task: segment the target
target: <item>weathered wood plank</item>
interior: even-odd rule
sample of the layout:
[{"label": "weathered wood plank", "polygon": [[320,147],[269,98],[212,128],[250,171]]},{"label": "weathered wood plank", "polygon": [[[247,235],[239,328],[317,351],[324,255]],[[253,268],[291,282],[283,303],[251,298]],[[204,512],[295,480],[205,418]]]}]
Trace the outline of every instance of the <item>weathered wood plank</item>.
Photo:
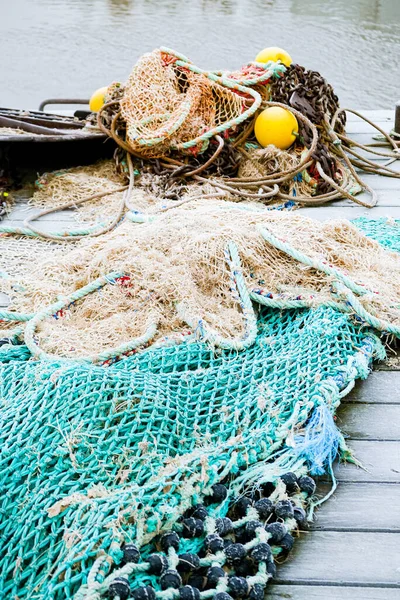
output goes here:
[{"label": "weathered wood plank", "polygon": [[[373,135],[379,134],[379,131],[364,121],[356,118],[356,120],[348,120],[346,127],[346,131],[348,134],[359,133],[369,133]],[[389,133],[393,129],[394,125],[394,113],[378,119],[374,118],[370,119],[383,130]],[[365,114],[366,117],[369,118],[369,114]]]},{"label": "weathered wood plank", "polygon": [[[14,221],[23,221],[30,216],[37,214],[40,212],[37,208],[33,208],[25,202],[17,202],[7,219]],[[56,213],[46,215],[42,216],[38,222],[51,221],[55,222],[64,221],[75,221],[74,215],[77,213],[73,210],[69,209],[68,210],[60,211]]]},{"label": "weathered wood plank", "polygon": [[[378,140],[372,138],[375,134],[380,135],[379,132],[370,131],[372,132],[354,133],[348,134],[348,137],[361,144],[363,144],[378,143]],[[384,129],[388,132],[389,132],[391,128],[386,126]],[[385,147],[378,147],[378,149],[385,150]],[[389,144],[386,148],[387,149],[389,148]]]},{"label": "weathered wood plank", "polygon": [[[384,122],[388,119],[394,120],[394,113],[395,113],[394,109],[374,109],[372,110],[354,109],[370,120],[374,122]],[[352,113],[348,112],[346,114],[347,118],[347,122],[349,123],[354,121],[359,122],[361,119]]]},{"label": "weathered wood plank", "polygon": [[385,371],[387,372],[379,371],[370,374],[367,380],[362,381],[358,381],[353,389],[343,400],[344,403],[349,402],[354,402],[366,404],[380,404],[395,403],[400,404],[400,398],[399,375],[395,372]]},{"label": "weathered wood plank", "polygon": [[330,219],[346,219],[351,220],[361,216],[371,218],[387,217],[396,219],[400,219],[400,207],[394,206],[390,207],[378,206],[372,209],[365,208],[354,204],[353,208],[350,206],[346,207],[333,205],[324,207],[306,207],[299,209],[301,214],[317,220],[324,221]]},{"label": "weathered wood plank", "polygon": [[[391,191],[382,196],[383,200],[375,208],[371,209],[365,208],[349,201],[340,201],[321,207],[304,207],[300,209],[301,213],[314,219],[322,221],[330,219],[346,219],[351,220],[361,216],[365,216],[369,218],[374,218],[387,217],[396,219],[400,219],[400,190],[394,195]],[[53,231],[58,229],[73,228],[79,228],[80,224],[76,222],[73,216],[73,211],[64,211],[56,217],[50,215],[46,216],[34,223],[36,227],[43,228],[43,231]],[[17,212],[10,218],[2,220],[3,225],[15,227],[22,227],[24,220],[29,214]]]},{"label": "weathered wood plank", "polygon": [[[378,191],[379,201],[377,207],[370,209],[363,207],[348,199],[344,199],[319,207],[305,207],[300,209],[304,214],[309,216],[318,220],[326,220],[330,218],[343,218],[352,219],[361,216],[367,216],[371,218],[387,217],[400,218],[400,179],[398,191],[388,190],[384,190]],[[74,216],[74,211],[63,211],[54,215],[46,215],[36,222],[34,222],[35,226],[40,226],[49,227],[53,229],[63,224],[70,224],[75,227],[80,227]],[[25,206],[17,206],[9,217],[3,220],[2,224],[9,226],[22,227],[25,219],[30,215],[34,214],[35,211],[26,211]],[[357,196],[368,201],[368,194],[364,193]]]},{"label": "weathered wood plank", "polygon": [[[341,483],[338,487],[333,496],[316,511],[315,520],[310,524],[310,528],[314,530],[382,531],[400,531],[400,484],[348,483]],[[318,496],[322,497],[329,492],[330,484],[320,484],[318,488]]]},{"label": "weathered wood plank", "polygon": [[349,463],[339,463],[335,465],[335,475],[339,482],[388,482],[400,483],[400,442],[388,441],[389,442],[358,440],[351,440],[347,444],[352,451],[355,458],[362,464],[363,468],[361,468]]},{"label": "weathered wood plank", "polygon": [[[71,230],[82,229],[83,226],[76,222],[69,220],[71,221],[61,221],[57,222],[51,221],[44,221],[34,222],[33,225],[39,230],[47,233],[62,232],[67,230]],[[7,219],[2,221],[1,225],[12,227],[24,228],[23,221],[15,221]]]},{"label": "weathered wood plank", "polygon": [[338,424],[341,429],[350,439],[373,440],[400,440],[400,405],[362,404],[343,403],[338,412]]},{"label": "weathered wood plank", "polygon": [[[400,181],[399,179],[398,190],[387,189],[381,190],[378,189],[378,183],[381,178],[377,177],[376,182],[373,186],[378,192],[379,198],[379,207],[400,207]],[[38,209],[33,209],[25,202],[16,204],[11,213],[3,223],[6,224],[19,222],[23,222],[27,217],[38,213]],[[43,216],[36,224],[43,222],[62,223],[60,222],[77,223],[75,216],[76,212],[72,210],[67,210]],[[333,202],[317,208],[320,212],[330,208],[345,207],[355,208],[360,207],[356,203],[346,198]],[[357,200],[369,201],[370,195],[364,192],[357,195]]]},{"label": "weathered wood plank", "polygon": [[295,545],[292,555],[285,564],[281,565],[277,574],[277,581],[288,583],[323,583],[328,586],[339,582],[343,585],[397,586],[400,595],[400,576],[398,551],[400,542],[400,533],[350,532],[333,532],[312,531],[302,535]]},{"label": "weathered wood plank", "polygon": [[[362,216],[373,218],[386,217],[400,219],[400,201],[398,206],[394,197],[390,206],[379,205],[372,209],[365,208],[349,201],[349,206],[340,205],[336,203],[320,207],[306,207],[299,209],[304,215],[314,219],[323,221],[330,219],[346,219],[350,220]],[[43,218],[38,222],[36,222],[36,226],[43,228],[44,231],[51,231],[58,227],[63,230],[68,224],[75,228],[79,228],[79,224],[71,216],[60,213],[60,218],[56,220]],[[1,223],[8,226],[22,227],[23,223],[23,219],[19,220],[11,219],[6,219]],[[400,189],[398,193],[400,199]]]},{"label": "weathered wood plank", "polygon": [[[400,179],[399,182],[399,190],[378,190],[379,202],[378,207],[390,207],[394,206],[396,207],[400,206]],[[335,207],[343,207],[347,206],[352,207],[357,206],[352,200],[345,198],[339,200],[332,203],[325,205],[328,207],[332,206]],[[356,198],[363,201],[369,201],[370,195],[364,192],[357,195]],[[324,209],[324,206],[320,208]]]},{"label": "weathered wood plank", "polygon": [[379,176],[375,174],[365,173],[361,173],[362,180],[372,188],[377,191],[382,190],[393,190],[398,193],[400,190],[400,178]]},{"label": "weathered wood plank", "polygon": [[[388,165],[385,165],[385,163],[392,160],[393,156],[384,156],[379,154],[375,154],[375,151],[383,153],[393,151],[393,147],[388,145],[387,147],[371,147],[371,149],[365,149],[358,146],[353,146],[352,150],[363,157],[364,157],[370,161],[378,163],[380,166],[387,166],[390,168],[398,171],[399,167],[399,157],[397,161]],[[365,145],[362,141],[359,141],[359,137],[365,140],[364,136],[369,135],[360,133],[361,134],[352,134],[348,136],[353,142]],[[367,145],[378,142],[371,135],[368,139]],[[349,151],[349,158],[357,159],[356,155],[353,157]],[[346,150],[346,146],[344,144],[343,148]]]},{"label": "weathered wood plank", "polygon": [[274,585],[267,588],[266,598],[270,600],[399,600],[399,593],[398,589],[385,588],[381,587],[377,588],[334,586],[325,586],[319,585],[315,586],[305,585]]}]

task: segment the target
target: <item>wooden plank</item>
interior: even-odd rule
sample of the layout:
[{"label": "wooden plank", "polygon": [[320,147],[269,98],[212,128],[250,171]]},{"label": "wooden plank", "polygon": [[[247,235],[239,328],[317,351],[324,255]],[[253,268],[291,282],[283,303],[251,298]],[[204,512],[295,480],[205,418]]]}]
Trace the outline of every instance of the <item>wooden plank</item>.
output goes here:
[{"label": "wooden plank", "polygon": [[[366,122],[360,119],[356,120],[349,120],[346,125],[346,132],[351,134],[354,133],[368,133],[377,134],[380,132]],[[394,113],[379,119],[370,119],[383,130],[389,133],[393,129],[394,125]],[[364,115],[369,118],[368,114]]]},{"label": "wooden plank", "polygon": [[396,192],[396,193],[400,193],[400,178],[378,176],[375,174],[362,173],[361,176],[362,180],[372,188],[377,191],[382,190],[392,190]]},{"label": "wooden plank", "polygon": [[[23,222],[27,217],[39,213],[38,209],[34,209],[25,202],[24,203],[16,203],[12,211],[3,222],[5,224],[12,222]],[[372,186],[377,190],[379,197],[379,207],[385,207],[400,206],[400,179],[398,185],[398,190],[385,189],[379,190],[377,185]],[[37,222],[77,222],[75,218],[76,211],[68,209],[60,212],[45,215]],[[355,207],[359,206],[354,201],[344,198],[317,208],[324,211],[326,207]],[[371,196],[366,192],[362,192],[356,196],[357,199],[368,202]],[[375,181],[378,182],[381,177],[376,177]]]},{"label": "wooden plank", "polygon": [[385,442],[381,441],[351,440],[347,444],[352,451],[355,458],[362,464],[363,468],[358,467],[350,463],[337,463],[334,470],[336,478],[340,482],[377,482],[400,483],[400,442],[390,441]]},{"label": "wooden plank", "polygon": [[400,533],[312,531],[302,535],[295,545],[291,556],[286,563],[280,566],[277,575],[277,581],[287,583],[323,583],[329,586],[339,581],[341,585],[370,585],[379,587],[386,586],[396,587],[400,590],[399,548],[400,542]]},{"label": "wooden plank", "polygon": [[398,219],[400,219],[400,208],[395,206],[389,207],[378,206],[372,209],[365,208],[354,204],[354,206],[343,207],[334,205],[323,207],[304,207],[299,209],[300,213],[313,219],[324,221],[330,219],[344,219],[351,220],[361,216],[373,219],[383,217]]},{"label": "wooden plank", "polygon": [[[400,485],[396,484],[368,483],[341,483],[338,487],[333,496],[316,511],[315,518],[309,527],[314,530],[357,531],[384,531],[391,532],[396,531],[400,532]],[[330,491],[330,484],[323,484],[318,486],[318,496],[322,498]]]},{"label": "wooden plank", "polygon": [[400,440],[400,405],[362,404],[343,403],[338,412],[338,425],[341,429],[350,439],[373,440]]},{"label": "wooden plank", "polygon": [[[372,138],[376,135],[382,135],[377,131],[372,131],[368,133],[367,132],[361,133],[354,133],[348,134],[348,137],[361,144],[379,143],[378,142],[378,140]],[[382,150],[389,149],[389,146],[385,147],[376,148]],[[384,129],[390,131],[390,128],[385,127]]]},{"label": "wooden plank", "polygon": [[[82,229],[82,227],[79,223],[68,221],[70,222],[59,221],[61,222],[47,221],[41,222],[33,223],[39,230],[47,233],[62,232],[67,230],[71,230]],[[23,227],[23,221],[13,221],[8,219],[1,222],[0,227],[3,225],[13,227]]]},{"label": "wooden plank", "polygon": [[399,600],[399,593],[398,589],[386,588],[381,587],[377,588],[355,587],[345,587],[340,585],[331,586],[319,585],[315,586],[305,585],[274,585],[267,588],[266,599],[271,600]]},{"label": "wooden plank", "polygon": [[[394,120],[395,111],[393,107],[393,109],[376,109],[372,110],[356,109],[356,111],[360,113],[364,116],[370,120],[374,122],[383,122],[389,119]],[[354,121],[358,123],[361,119],[352,113],[348,112],[346,113],[347,119],[347,124]]]},{"label": "wooden plank", "polygon": [[[396,207],[400,206],[400,179],[399,181],[399,190],[378,190],[379,201],[378,206],[383,207],[395,206]],[[339,200],[332,203],[325,205],[328,207],[353,207],[357,206],[354,201],[344,198]],[[369,201],[370,196],[367,192],[362,192],[356,196],[357,200]],[[373,189],[377,189],[375,185],[373,185]]]},{"label": "wooden plank", "polygon": [[[379,205],[372,209],[365,208],[349,201],[349,206],[340,205],[336,203],[319,207],[304,207],[300,209],[300,213],[311,218],[322,221],[330,219],[346,219],[351,220],[363,216],[374,219],[375,218],[385,217],[397,219],[400,219],[400,206],[396,205],[396,200],[393,199],[390,206],[383,206]],[[79,228],[79,223],[67,216],[58,219],[43,219],[35,224],[40,227],[45,231],[53,231],[57,226],[60,230],[66,228],[68,224],[75,228]],[[23,227],[23,220],[6,219],[1,223],[8,226]],[[400,189],[398,194],[400,199]]]},{"label": "wooden plank", "polygon": [[[300,209],[301,213],[311,218],[322,221],[330,219],[354,219],[360,216],[365,216],[372,219],[376,218],[385,217],[400,219],[400,187],[398,193],[388,190],[382,192],[382,197],[378,191],[379,198],[379,202],[377,206],[371,209],[363,207],[349,200],[342,200],[319,207],[304,207]],[[79,228],[80,224],[73,218],[73,211],[64,211],[55,218],[51,215],[47,215],[34,224],[46,231],[63,230],[69,226],[72,228]],[[15,215],[2,221],[3,225],[15,227],[23,227],[23,221],[29,214],[16,211]],[[368,198],[367,193],[362,196]]]},{"label": "wooden plank", "polygon": [[[390,164],[385,164],[392,160],[392,157],[381,156],[373,154],[367,150],[358,147],[354,147],[353,150],[360,155],[370,161],[378,164],[378,166],[382,167],[386,166],[396,172],[400,172],[400,165],[399,158],[394,162]],[[349,154],[349,158],[357,159],[357,157],[353,156]],[[381,148],[381,150],[385,151],[385,148]],[[362,170],[358,172],[360,172],[362,177]],[[374,140],[371,138],[371,143]]]},{"label": "wooden plank", "polygon": [[[367,216],[370,218],[389,217],[394,218],[400,218],[400,179],[398,193],[391,190],[378,190],[379,201],[377,206],[372,209],[365,208],[350,200],[344,199],[318,207],[304,207],[300,209],[304,214],[318,220],[326,220],[330,218],[339,218],[352,219],[361,216]],[[41,227],[43,222],[44,227],[52,229],[59,227],[63,228],[68,224],[74,227],[78,227],[81,225],[74,219],[74,211],[63,211],[55,215],[46,215],[34,224]],[[2,224],[7,226],[22,227],[23,223],[27,216],[34,213],[34,211],[25,211],[24,207],[20,206],[15,209],[9,218],[3,219]],[[357,196],[367,201],[370,197],[366,192]]]},{"label": "wooden plank", "polygon": [[400,404],[400,398],[399,375],[395,372],[385,372],[379,371],[377,372],[372,372],[366,380],[359,380],[354,388],[347,396],[343,398],[343,402],[354,402],[366,404],[394,404],[392,403]]}]

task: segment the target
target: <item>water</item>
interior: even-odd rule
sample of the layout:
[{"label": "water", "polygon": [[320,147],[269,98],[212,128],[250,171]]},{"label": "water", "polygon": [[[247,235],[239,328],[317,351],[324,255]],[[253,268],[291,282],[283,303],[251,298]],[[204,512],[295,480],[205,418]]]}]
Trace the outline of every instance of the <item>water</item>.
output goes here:
[{"label": "water", "polygon": [[275,44],[288,50],[296,62],[321,72],[335,88],[343,105],[364,108],[392,108],[400,96],[400,0],[102,0],[0,0],[0,105],[34,108],[46,97],[89,97],[93,90],[116,80],[124,81],[139,55],[161,45],[171,47],[187,55],[198,65],[205,68],[235,68],[253,59],[260,49]]}]

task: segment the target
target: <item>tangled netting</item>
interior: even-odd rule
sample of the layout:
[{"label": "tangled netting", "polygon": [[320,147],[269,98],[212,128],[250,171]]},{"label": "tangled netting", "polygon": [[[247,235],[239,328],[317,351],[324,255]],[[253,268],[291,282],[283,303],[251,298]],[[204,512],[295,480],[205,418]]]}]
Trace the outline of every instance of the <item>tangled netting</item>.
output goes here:
[{"label": "tangled netting", "polygon": [[266,84],[272,76],[284,70],[283,66],[271,64],[271,69],[248,67],[239,73],[224,75],[204,71],[193,65],[187,58],[169,50],[161,49],[142,56],[136,64],[125,86],[119,105],[120,111],[126,127],[126,141],[132,151],[148,157],[159,157],[164,155],[171,149],[196,153],[204,151],[208,145],[210,138],[239,125],[254,114],[260,105],[263,96],[249,85]]},{"label": "tangled netting", "polygon": [[[294,64],[287,68],[281,62],[250,63],[235,72],[202,70],[185,57],[171,49],[161,48],[140,57],[125,85],[115,84],[109,87],[107,101],[98,113],[97,124],[102,131],[114,139],[121,148],[136,157],[137,167],[144,158],[157,174],[163,171],[180,182],[190,180],[213,185],[214,190],[269,203],[282,199],[317,205],[344,197],[369,207],[376,205],[377,195],[362,179],[354,167],[392,177],[400,177],[389,165],[378,164],[367,158],[369,154],[394,159],[399,155],[396,140],[375,126],[385,137],[384,141],[390,150],[380,150],[354,142],[345,135],[346,116],[331,85],[318,73]],[[292,112],[298,121],[299,133],[289,150],[277,152],[272,145],[262,150],[254,135],[254,122],[261,110],[271,106],[280,106]],[[366,190],[373,198],[356,198],[356,193]],[[363,148],[364,154],[359,154],[358,147]]]},{"label": "tangled netting", "polygon": [[399,236],[400,228],[400,220],[396,219],[383,217],[379,219],[369,219],[365,217],[360,217],[352,222],[366,235],[374,239],[379,240],[380,244],[389,250],[400,252],[400,240]]},{"label": "tangled netting", "polygon": [[[342,109],[330,84],[318,73],[297,65],[287,68],[280,62],[250,63],[236,71],[205,71],[197,67],[187,58],[172,50],[161,48],[139,58],[126,85],[115,83],[108,87],[107,101],[95,117],[98,127],[120,146],[115,154],[118,172],[107,174],[108,182],[102,186],[102,176],[91,167],[79,177],[77,171],[70,177],[67,173],[46,174],[36,182],[46,197],[52,191],[53,206],[45,205],[39,215],[25,220],[24,227],[0,226],[0,232],[56,240],[63,238],[73,242],[83,237],[96,237],[118,226],[126,216],[132,217],[131,193],[139,175],[139,187],[147,177],[148,187],[155,187],[164,200],[181,200],[190,189],[193,194],[226,198],[231,201],[250,200],[280,208],[291,208],[297,205],[318,205],[344,198],[368,207],[374,206],[378,199],[377,193],[360,177],[360,171],[398,178],[400,173],[390,166],[399,156],[399,141],[355,111]],[[272,145],[261,148],[254,134],[254,123],[261,109],[276,106],[290,111],[297,119],[300,131],[290,149],[281,150]],[[52,212],[78,207],[80,215],[91,216],[90,225],[74,231],[47,232],[32,222]],[[383,140],[364,145],[349,138],[345,133],[346,112],[354,113],[380,132]],[[361,191],[369,192],[371,199],[366,195],[356,196]],[[389,162],[373,162],[380,159],[387,158]],[[37,193],[36,206],[42,204]],[[100,214],[104,221],[95,220]],[[93,192],[85,197],[85,190]]]},{"label": "tangled netting", "polygon": [[[263,600],[265,586],[275,572],[275,563],[286,557],[316,503],[313,475],[329,470],[337,453],[350,457],[333,417],[338,405],[358,377],[367,377],[371,360],[386,355],[376,332],[400,336],[400,262],[397,224],[358,222],[369,238],[348,222],[318,223],[295,213],[272,211],[261,205],[279,200],[318,204],[367,189],[353,167],[398,177],[389,166],[362,159],[344,133],[345,117],[331,88],[317,73],[295,66],[286,71],[282,63],[250,64],[236,72],[205,72],[172,50],[160,49],[140,58],[125,86],[114,84],[98,117],[98,126],[117,142],[116,161],[40,176],[32,203],[42,209],[38,217],[60,209],[78,208],[79,230],[44,232],[33,224],[37,216],[27,218],[23,227],[0,226],[0,299],[9,298],[8,308],[0,308],[0,481],[0,594],[7,598],[51,600],[128,600],[230,600],[236,597]],[[300,134],[291,149],[259,148],[252,133],[258,110],[271,105],[285,106],[299,120]],[[386,136],[392,152],[370,151],[394,159],[398,147]],[[389,238],[385,248],[372,238]]]},{"label": "tangled netting", "polygon": [[[356,377],[367,377],[372,356],[384,358],[384,350],[370,327],[333,306],[294,308],[261,308],[256,323],[256,335],[246,350],[218,349],[194,340],[141,351],[105,367],[77,361],[48,358],[34,359],[28,345],[4,339],[0,347],[1,449],[1,514],[0,589],[4,597],[91,600],[133,597],[137,600],[165,599],[197,600],[216,597],[220,600],[238,596],[261,600],[266,583],[274,575],[275,563],[290,552],[296,532],[306,526],[305,510],[316,488],[306,473],[317,474],[330,467],[339,447],[346,454],[345,444],[332,419],[341,397],[350,390]],[[331,282],[349,282],[345,276],[332,275]]]},{"label": "tangled netting", "polygon": [[13,270],[13,246],[8,252],[5,238],[0,267],[9,274],[0,280],[0,291],[9,295],[11,303],[3,317],[10,327],[25,323],[25,341],[35,356],[53,355],[102,362],[116,359],[146,343],[172,343],[187,336],[224,348],[244,349],[255,340],[257,313],[253,303],[281,308],[331,306],[356,315],[371,326],[397,334],[400,329],[400,314],[397,302],[400,292],[400,257],[395,253],[388,253],[378,243],[365,237],[347,221],[318,222],[296,213],[260,209],[257,205],[198,199],[160,212],[154,202],[143,194],[135,194],[136,206],[146,206],[146,219],[141,223],[126,222],[112,232],[93,239],[83,240],[72,249],[61,246],[48,255],[46,245],[42,257],[34,245],[31,250],[36,259],[33,265],[28,254],[25,258],[25,272],[17,276],[16,269],[21,269],[21,251],[17,256],[19,265]]},{"label": "tangled netting", "polygon": [[[244,487],[274,481],[286,471],[305,472],[306,458],[314,456],[320,468],[338,442],[337,434],[326,442],[324,434],[335,429],[330,415],[340,400],[340,392],[358,376],[364,376],[377,340],[334,309],[262,311],[258,323],[258,336],[252,347],[243,353],[223,351],[217,355],[202,344],[192,343],[145,351],[106,368],[73,363],[31,360],[27,346],[3,346],[0,350],[0,397],[4,399],[0,434],[2,488],[0,586],[5,598],[73,598],[96,598],[107,597],[109,580],[103,581],[110,567],[121,564],[121,544],[131,542],[145,549],[154,536],[176,525],[179,515],[212,491],[211,486],[223,480],[231,484],[230,500]],[[314,440],[307,427],[312,414],[317,420]],[[213,515],[224,516],[229,507],[226,501]],[[135,582],[136,569],[128,568],[130,582]],[[282,486],[275,500],[288,498]],[[145,574],[141,568],[137,584],[142,582]],[[196,551],[196,541],[184,547]],[[158,596],[163,597],[158,584],[154,583]],[[296,527],[290,518],[287,527]]]}]

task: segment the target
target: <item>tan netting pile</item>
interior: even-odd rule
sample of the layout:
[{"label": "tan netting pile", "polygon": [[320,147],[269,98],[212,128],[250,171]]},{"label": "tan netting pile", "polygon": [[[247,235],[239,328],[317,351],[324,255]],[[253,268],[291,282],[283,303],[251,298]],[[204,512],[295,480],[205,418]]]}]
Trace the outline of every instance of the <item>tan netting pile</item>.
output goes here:
[{"label": "tan netting pile", "polygon": [[[85,240],[47,257],[42,254],[36,262],[27,261],[25,271],[11,280],[0,280],[1,289],[12,297],[11,311],[34,312],[82,287],[102,275],[117,271],[125,275],[56,315],[57,319],[49,318],[39,327],[38,340],[45,351],[66,356],[75,356],[113,347],[142,334],[151,322],[157,323],[156,341],[168,336],[196,331],[200,324],[226,337],[242,336],[244,331],[243,307],[233,284],[226,253],[227,245],[233,242],[238,251],[247,288],[263,295],[271,294],[281,300],[297,298],[305,299],[312,305],[344,299],[332,292],[332,277],[303,264],[264,240],[257,228],[260,224],[268,231],[294,248],[312,258],[336,268],[370,292],[358,299],[368,311],[395,324],[400,324],[398,301],[400,290],[400,258],[398,254],[388,252],[375,242],[366,238],[347,221],[321,223],[297,214],[262,210],[254,204],[239,205],[231,202],[212,200],[193,201],[176,208],[160,213],[151,201],[148,205],[150,221],[139,224],[127,221],[114,231],[98,238]],[[146,205],[146,196],[142,195],[142,204]]]},{"label": "tan netting pile", "polygon": [[45,209],[51,207],[57,208],[63,206],[67,201],[72,201],[71,208],[75,208],[74,203],[101,192],[111,191],[109,195],[102,198],[97,198],[76,206],[75,217],[77,221],[91,223],[113,215],[122,196],[121,192],[111,193],[115,189],[123,186],[126,181],[126,175],[117,168],[114,160],[104,160],[95,164],[83,167],[79,167],[44,174],[39,177],[35,184],[36,189],[29,203],[36,208]]},{"label": "tan netting pile", "polygon": [[[184,67],[179,67],[170,55],[158,50],[142,56],[135,65],[126,85],[120,105],[122,117],[126,120],[126,139],[132,149],[147,157],[163,156],[171,146],[183,151],[183,144],[226,122],[238,117],[244,110],[245,99],[235,92],[210,79],[202,73],[196,73]],[[199,150],[204,142],[198,142]]]}]

